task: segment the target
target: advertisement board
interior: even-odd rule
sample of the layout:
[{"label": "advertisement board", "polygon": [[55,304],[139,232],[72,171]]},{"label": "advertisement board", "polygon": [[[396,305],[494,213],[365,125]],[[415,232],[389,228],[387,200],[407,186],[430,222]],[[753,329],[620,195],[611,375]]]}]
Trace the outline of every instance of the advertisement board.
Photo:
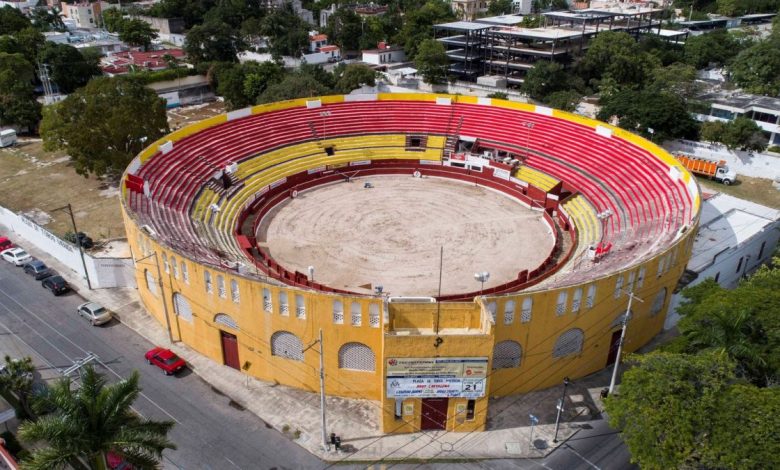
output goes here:
[{"label": "advertisement board", "polygon": [[401,398],[412,397],[427,398],[431,397],[466,398],[479,398],[485,396],[488,359],[484,357],[445,357],[441,358],[388,358],[386,364],[386,385],[388,398]]}]

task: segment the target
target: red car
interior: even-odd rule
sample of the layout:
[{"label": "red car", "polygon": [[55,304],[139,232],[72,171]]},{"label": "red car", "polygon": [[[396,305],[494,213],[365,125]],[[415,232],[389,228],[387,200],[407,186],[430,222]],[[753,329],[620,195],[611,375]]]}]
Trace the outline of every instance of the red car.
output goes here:
[{"label": "red car", "polygon": [[14,248],[16,246],[6,237],[0,237],[0,251],[4,251],[8,249]]},{"label": "red car", "polygon": [[165,375],[172,375],[183,369],[186,365],[185,361],[183,360],[170,350],[159,347],[156,347],[146,353],[145,356],[147,363],[154,365],[160,368]]}]

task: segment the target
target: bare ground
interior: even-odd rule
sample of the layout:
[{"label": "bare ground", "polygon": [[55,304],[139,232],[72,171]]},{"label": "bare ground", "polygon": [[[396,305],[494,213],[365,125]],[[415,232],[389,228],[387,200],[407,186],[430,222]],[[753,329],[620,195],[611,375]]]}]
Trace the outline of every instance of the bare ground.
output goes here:
[{"label": "bare ground", "polygon": [[[281,205],[265,218],[258,230],[258,240],[270,253],[275,260],[290,270],[305,272],[310,265],[315,267],[315,281],[334,287],[366,292],[360,286],[381,284],[389,295],[436,295],[438,287],[440,246],[444,247],[442,294],[451,294],[478,290],[480,286],[473,276],[475,272],[488,271],[491,277],[484,287],[491,287],[513,280],[521,270],[535,268],[544,261],[554,243],[550,230],[539,212],[532,211],[510,197],[488,189],[445,179],[402,176],[383,176],[354,180],[350,183],[337,183],[307,191]],[[375,188],[363,189],[364,181],[370,181]]]}]

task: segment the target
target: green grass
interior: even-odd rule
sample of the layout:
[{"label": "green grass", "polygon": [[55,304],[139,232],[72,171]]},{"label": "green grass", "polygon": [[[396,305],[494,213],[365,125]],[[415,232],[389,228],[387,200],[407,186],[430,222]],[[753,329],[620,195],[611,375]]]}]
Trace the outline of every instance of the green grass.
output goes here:
[{"label": "green grass", "polygon": [[776,209],[780,209],[780,190],[776,189],[772,184],[772,180],[761,178],[754,178],[741,175],[737,175],[737,182],[729,186],[710,180],[702,178],[697,179],[704,191],[713,192],[721,192],[736,197],[744,199]]}]

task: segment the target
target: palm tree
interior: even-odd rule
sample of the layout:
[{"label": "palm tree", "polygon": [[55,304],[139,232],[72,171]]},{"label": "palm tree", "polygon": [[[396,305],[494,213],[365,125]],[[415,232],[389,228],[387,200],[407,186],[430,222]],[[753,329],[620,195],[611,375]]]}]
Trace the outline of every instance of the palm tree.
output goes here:
[{"label": "palm tree", "polygon": [[134,371],[130,377],[113,384],[107,384],[104,377],[89,366],[84,371],[80,387],[73,391],[71,380],[67,378],[60,380],[41,398],[37,405],[52,412],[33,422],[25,422],[20,426],[19,435],[25,441],[43,443],[28,460],[22,460],[22,468],[32,470],[64,469],[68,468],[102,470],[107,468],[106,458],[110,451],[140,470],[157,468],[164,449],[175,449],[175,445],[166,437],[174,422],[156,422],[142,418],[130,408],[140,392],[138,371]]},{"label": "palm tree", "polygon": [[[12,401],[19,417],[21,418],[34,416],[29,403],[33,390],[33,374],[35,368],[30,357],[19,359],[13,359],[6,354],[0,377],[0,394]],[[12,398],[7,395],[8,393],[12,394]]]}]

